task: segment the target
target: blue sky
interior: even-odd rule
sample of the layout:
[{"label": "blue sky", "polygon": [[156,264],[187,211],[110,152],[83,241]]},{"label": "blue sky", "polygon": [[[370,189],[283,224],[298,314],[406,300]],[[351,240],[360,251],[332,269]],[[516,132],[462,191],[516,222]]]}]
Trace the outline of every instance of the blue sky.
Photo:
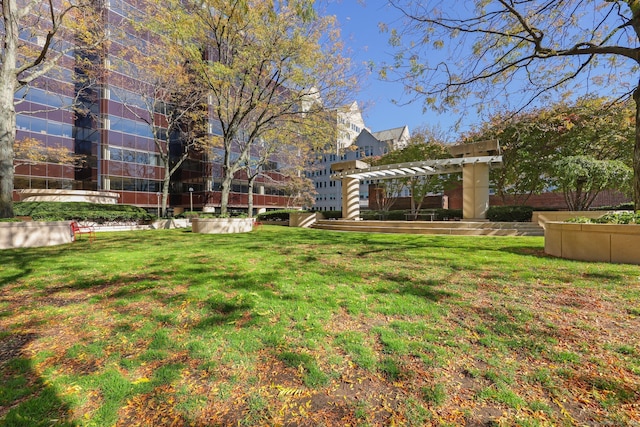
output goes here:
[{"label": "blue sky", "polygon": [[[352,63],[356,66],[363,66],[371,61],[377,65],[383,62],[391,62],[392,50],[388,43],[389,34],[380,32],[378,24],[382,21],[392,27],[399,22],[400,14],[383,0],[369,0],[365,2],[358,0],[330,0],[325,13],[337,16],[342,34],[342,38],[351,52]],[[407,125],[412,130],[420,126],[438,126],[445,131],[453,125],[457,117],[450,115],[439,115],[430,111],[424,112],[420,101],[407,104],[412,96],[404,94],[402,85],[397,83],[381,81],[374,69],[361,83],[361,89],[355,99],[364,111],[365,124],[372,130],[377,131]],[[397,105],[392,99],[400,100]]]},{"label": "blue sky", "polygon": [[[380,81],[375,69],[361,81],[362,89],[354,96],[363,110],[366,125],[372,130],[377,131],[407,125],[412,131],[421,126],[436,127],[449,134],[449,142],[455,142],[460,132],[468,131],[471,126],[482,124],[477,111],[473,106],[465,108],[463,117],[456,113],[437,114],[431,110],[424,112],[420,100],[407,104],[413,97],[405,93],[401,83]],[[402,29],[402,14],[389,5],[387,0],[317,0],[326,7],[324,13],[337,16],[344,41],[351,52],[352,64],[366,68],[363,64],[371,62],[377,65],[393,62],[393,48],[388,44],[389,34],[380,32],[379,23],[383,22],[390,28]],[[558,91],[550,91],[535,99],[528,107],[543,107],[566,97],[570,99],[590,93],[615,98],[628,92],[636,78],[634,68],[637,64],[631,61],[627,69],[624,65],[612,65],[608,57],[600,57],[600,62],[594,61],[593,66]],[[502,102],[499,107],[515,109],[526,106],[532,94],[536,92],[535,85],[527,84],[528,77],[521,73],[512,75],[488,102],[473,99],[470,105],[477,101],[484,109],[485,116],[495,105],[488,105],[493,100]],[[609,15],[593,6],[594,10],[585,10],[578,27],[590,28],[593,23],[605,19],[605,14],[614,28],[619,24],[619,18],[613,14]],[[571,57],[564,66],[567,73],[583,61],[583,57]],[[446,50],[422,52],[433,63],[437,58],[433,55],[446,55]],[[453,50],[459,54],[466,48],[452,43]],[[454,7],[464,7],[465,1],[449,3]],[[533,78],[544,78],[544,68]],[[537,83],[547,84],[553,81],[541,80]],[[460,120],[458,131],[452,128]],[[391,100],[399,98],[400,102],[396,104]],[[621,64],[625,64],[621,57],[617,57]],[[548,65],[547,71],[551,69],[553,65]],[[560,67],[561,63],[557,61],[556,66]]]}]

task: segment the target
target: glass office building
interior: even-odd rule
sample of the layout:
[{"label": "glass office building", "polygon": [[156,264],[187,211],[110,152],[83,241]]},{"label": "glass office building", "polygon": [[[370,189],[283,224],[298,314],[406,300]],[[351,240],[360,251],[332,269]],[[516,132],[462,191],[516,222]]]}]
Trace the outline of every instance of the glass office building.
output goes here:
[{"label": "glass office building", "polygon": [[[119,194],[119,202],[145,207],[154,212],[158,206],[164,173],[164,166],[149,125],[138,117],[132,109],[144,110],[142,99],[136,92],[135,76],[128,75],[126,70],[136,68],[121,55],[125,43],[138,46],[146,46],[149,53],[153,54],[152,37],[147,33],[138,33],[128,24],[130,19],[144,12],[134,0],[102,0],[102,16],[105,34],[114,35],[106,46],[102,56],[86,56],[101,73],[101,84],[79,89],[76,78],[79,71],[72,56],[65,56],[55,70],[16,94],[18,115],[16,140],[35,139],[46,147],[62,147],[77,155],[79,160],[73,164],[61,164],[53,160],[38,162],[17,158],[15,164],[15,200],[19,200],[19,189],[52,189],[108,191]],[[195,210],[217,210],[220,204],[220,187],[222,168],[217,161],[219,152],[191,155],[171,178],[169,206],[173,208],[188,208],[192,199]],[[278,166],[276,162],[255,183],[254,208],[258,210],[284,208],[290,204],[280,185],[284,178],[277,172]],[[229,202],[229,210],[246,210],[248,203],[248,186],[246,173],[242,172],[235,176]],[[169,150],[181,151],[181,140],[171,140]],[[210,133],[216,133],[215,126],[210,126]]]}]

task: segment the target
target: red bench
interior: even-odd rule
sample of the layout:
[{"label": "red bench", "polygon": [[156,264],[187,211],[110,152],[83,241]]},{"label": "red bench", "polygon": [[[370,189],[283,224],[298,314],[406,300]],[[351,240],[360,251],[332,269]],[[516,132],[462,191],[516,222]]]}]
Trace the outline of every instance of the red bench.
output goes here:
[{"label": "red bench", "polygon": [[73,241],[76,241],[76,235],[84,234],[88,234],[89,242],[92,242],[96,238],[95,229],[91,226],[85,226],[81,225],[76,221],[72,221],[70,225],[73,236]]}]

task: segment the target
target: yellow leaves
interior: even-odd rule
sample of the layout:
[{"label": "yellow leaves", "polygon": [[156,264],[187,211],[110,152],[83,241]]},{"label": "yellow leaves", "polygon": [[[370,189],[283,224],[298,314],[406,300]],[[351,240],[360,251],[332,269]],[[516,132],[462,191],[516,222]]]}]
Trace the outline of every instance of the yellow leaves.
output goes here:
[{"label": "yellow leaves", "polygon": [[311,402],[309,401],[307,401],[305,405],[298,405],[298,411],[299,415],[303,417],[303,418],[307,418],[309,414],[307,410],[308,409],[311,407]]},{"label": "yellow leaves", "polygon": [[278,385],[274,387],[279,390],[278,391],[278,395],[281,396],[293,397],[297,397],[301,396],[304,392],[304,390],[297,388],[286,387]]},{"label": "yellow leaves", "polygon": [[68,148],[60,146],[52,147],[45,146],[43,142],[34,138],[28,137],[15,142],[14,152],[19,164],[22,159],[22,163],[45,162],[67,164],[72,163],[77,157]]},{"label": "yellow leaves", "polygon": [[132,384],[136,385],[150,382],[150,379],[145,377],[143,377],[131,382],[133,383]]},{"label": "yellow leaves", "polygon": [[62,394],[64,395],[68,395],[77,394],[81,392],[82,391],[82,387],[76,384],[69,385],[71,386],[66,387]]},{"label": "yellow leaves", "polygon": [[577,423],[575,419],[572,416],[566,409],[558,398],[554,397],[551,397],[552,401],[560,408],[561,412],[565,418],[569,420],[573,425],[576,425]]}]

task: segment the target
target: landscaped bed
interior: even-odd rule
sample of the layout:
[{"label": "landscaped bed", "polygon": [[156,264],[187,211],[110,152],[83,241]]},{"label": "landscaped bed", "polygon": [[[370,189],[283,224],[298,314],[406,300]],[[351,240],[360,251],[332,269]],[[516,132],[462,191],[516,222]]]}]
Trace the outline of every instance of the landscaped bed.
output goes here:
[{"label": "landscaped bed", "polygon": [[562,258],[589,261],[640,264],[640,214],[632,212],[617,212],[589,218],[582,216],[570,218],[565,222],[545,222],[545,253]]},{"label": "landscaped bed", "polygon": [[227,235],[196,234],[181,229],[107,233],[91,245],[86,241],[54,247],[0,251],[0,424],[11,426],[48,426],[293,425],[297,426],[390,425],[638,425],[640,418],[640,274],[637,266],[569,261],[545,256],[541,237],[465,237],[364,234],[265,226],[251,233]]}]

